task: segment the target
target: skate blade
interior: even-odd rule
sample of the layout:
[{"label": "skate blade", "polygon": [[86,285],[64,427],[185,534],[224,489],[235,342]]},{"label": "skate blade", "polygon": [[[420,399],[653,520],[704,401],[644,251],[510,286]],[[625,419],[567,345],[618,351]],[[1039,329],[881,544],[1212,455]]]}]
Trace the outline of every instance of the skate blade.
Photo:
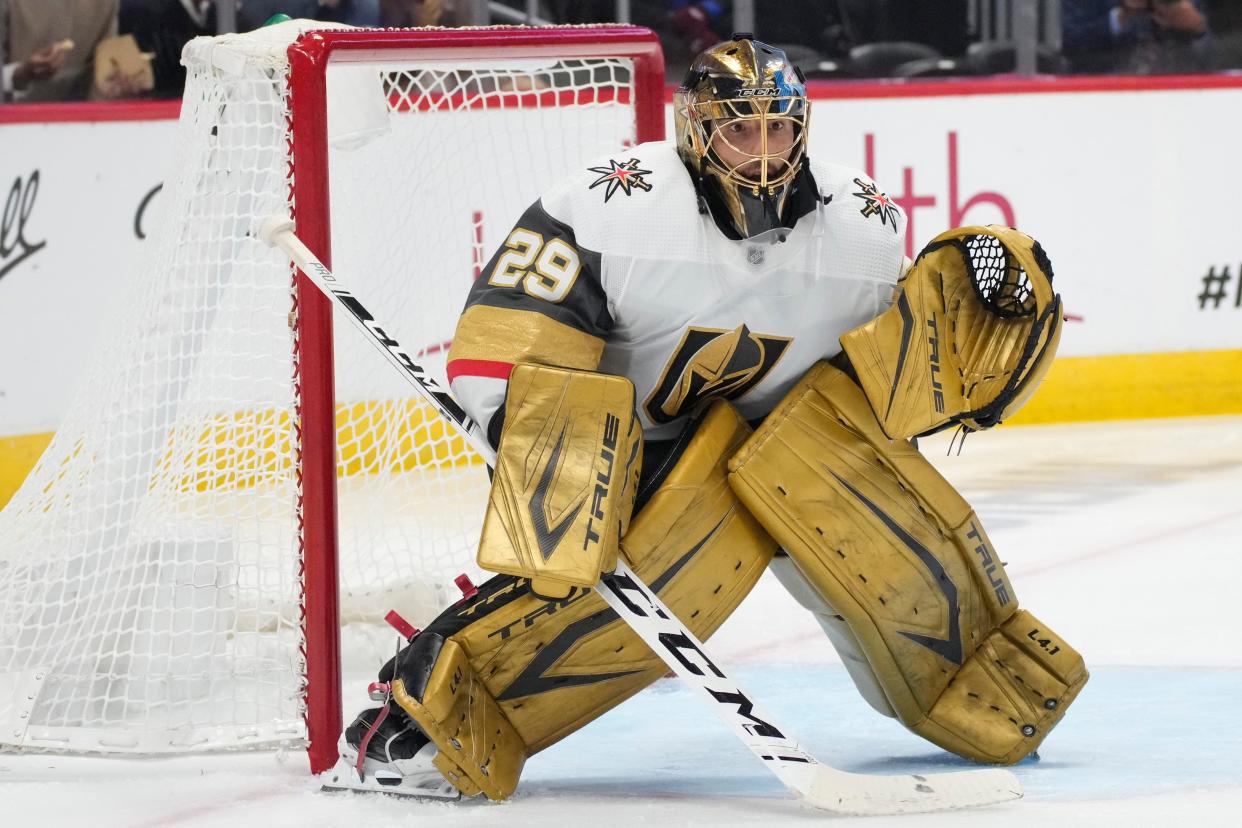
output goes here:
[{"label": "skate blade", "polygon": [[386,794],[420,799],[451,800],[460,800],[460,792],[437,773],[418,776],[405,776],[386,770],[368,770],[365,778],[360,778],[354,764],[342,757],[334,768],[320,775],[321,790],[334,791],[339,790]]}]

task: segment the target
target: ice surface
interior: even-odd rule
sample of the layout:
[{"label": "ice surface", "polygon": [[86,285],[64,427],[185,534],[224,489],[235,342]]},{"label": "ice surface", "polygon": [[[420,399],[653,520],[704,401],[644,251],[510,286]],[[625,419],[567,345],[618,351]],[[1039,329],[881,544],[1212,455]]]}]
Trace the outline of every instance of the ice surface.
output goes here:
[{"label": "ice surface", "polygon": [[[1078,701],[1041,749],[1042,758],[1015,767],[1028,793],[1020,802],[972,812],[858,820],[864,826],[1235,826],[1242,822],[1242,645],[1237,632],[1236,594],[1242,575],[1242,416],[999,429],[970,437],[961,456],[946,456],[948,436],[923,441],[923,450],[978,510],[1024,604],[1082,651],[1094,675]],[[149,826],[419,826],[806,825],[831,818],[801,806],[674,680],[666,680],[530,761],[517,795],[510,802],[421,803],[378,796],[319,793],[301,753],[259,753],[143,761],[73,757],[0,755],[0,825]],[[873,773],[937,772],[970,767],[877,715],[859,698],[815,623],[768,576],[710,644],[781,723],[824,761],[846,770]],[[366,675],[350,675],[346,709],[363,705]]]}]

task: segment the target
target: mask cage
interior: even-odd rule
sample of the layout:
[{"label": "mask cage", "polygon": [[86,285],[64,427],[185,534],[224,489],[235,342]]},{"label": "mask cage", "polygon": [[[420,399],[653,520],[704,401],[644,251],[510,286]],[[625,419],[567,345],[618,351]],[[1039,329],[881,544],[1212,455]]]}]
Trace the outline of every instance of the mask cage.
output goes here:
[{"label": "mask cage", "polygon": [[[725,182],[758,191],[783,186],[795,176],[805,155],[809,108],[806,98],[798,96],[754,96],[686,104],[687,119],[693,132],[693,149]],[[757,153],[742,149],[723,131],[727,125],[737,121],[760,122],[760,147]],[[768,150],[769,134],[768,125],[772,120],[788,124],[796,135],[787,148],[774,153]],[[744,156],[744,160],[732,165],[725,162],[715,148],[722,144]],[[761,162],[758,176],[745,175],[740,169],[756,161]],[[768,166],[775,163],[781,171],[778,175],[769,175]]]}]

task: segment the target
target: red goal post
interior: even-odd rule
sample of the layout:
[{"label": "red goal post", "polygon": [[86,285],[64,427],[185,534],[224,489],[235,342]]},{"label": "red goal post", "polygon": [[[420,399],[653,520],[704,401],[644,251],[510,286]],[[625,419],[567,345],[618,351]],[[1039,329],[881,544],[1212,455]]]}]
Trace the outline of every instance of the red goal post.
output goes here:
[{"label": "red goal post", "polygon": [[[631,59],[634,65],[633,98],[636,142],[664,138],[663,57],[658,40],[649,29],[625,26],[594,27],[352,31],[329,31],[306,34],[290,47],[290,108],[295,126],[292,148],[293,175],[292,200],[300,239],[331,269],[332,264],[325,69],[330,62],[359,63],[400,60],[401,55],[465,62],[480,58],[584,58],[605,56]],[[299,273],[297,291],[302,329],[299,345],[301,363],[319,368],[302,376],[303,429],[302,433],[303,507],[307,515],[305,534],[306,638],[322,642],[307,652],[309,754],[312,772],[323,771],[335,763],[343,713],[339,692],[320,695],[316,688],[340,687],[339,616],[336,599],[335,399],[332,378],[332,313],[330,303]],[[542,104],[539,92],[517,92],[508,96],[518,105]],[[576,103],[557,91],[555,105]]]}]

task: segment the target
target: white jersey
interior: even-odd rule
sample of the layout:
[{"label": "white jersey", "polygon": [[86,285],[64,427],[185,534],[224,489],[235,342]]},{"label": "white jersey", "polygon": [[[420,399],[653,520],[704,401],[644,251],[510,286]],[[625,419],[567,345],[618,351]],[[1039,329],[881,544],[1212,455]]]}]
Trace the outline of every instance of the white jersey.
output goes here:
[{"label": "white jersey", "polygon": [[692,180],[671,142],[642,144],[589,165],[559,184],[528,209],[473,288],[450,353],[449,374],[453,390],[473,418],[486,425],[503,401],[505,379],[514,362],[527,361],[591,369],[626,376],[634,383],[639,414],[647,440],[675,437],[686,418],[715,398],[728,398],[748,420],[768,413],[812,364],[840,352],[839,336],[876,316],[890,304],[903,262],[905,215],[862,173],[839,165],[810,162],[808,176],[799,176],[801,214],[791,230],[770,231],[768,241],[728,239],[701,207]]}]

